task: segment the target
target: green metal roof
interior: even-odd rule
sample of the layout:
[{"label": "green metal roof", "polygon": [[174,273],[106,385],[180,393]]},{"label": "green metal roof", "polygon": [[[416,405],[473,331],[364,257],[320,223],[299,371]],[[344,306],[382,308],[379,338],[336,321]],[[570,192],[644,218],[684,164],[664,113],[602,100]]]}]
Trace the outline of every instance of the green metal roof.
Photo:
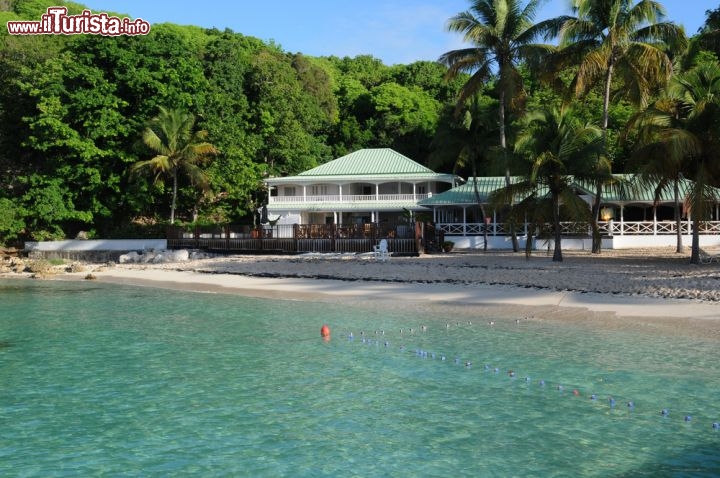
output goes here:
[{"label": "green metal roof", "polygon": [[[614,203],[618,204],[623,203],[654,203],[656,199],[655,192],[658,182],[653,182],[643,181],[638,175],[632,174],[616,174],[615,176],[618,181],[610,185],[604,185],[602,191],[602,203]],[[683,178],[678,182],[679,198],[681,202],[687,197],[693,185],[693,181]],[[658,202],[665,203],[674,202],[673,184],[669,183],[660,193],[658,197]],[[595,196],[595,186],[586,182],[580,181],[573,181],[573,186],[588,195]],[[720,199],[720,191],[716,188],[711,188],[716,199]]]},{"label": "green metal roof", "polygon": [[[426,207],[450,205],[477,204],[477,198],[475,192],[475,181],[477,184],[477,188],[481,203],[487,203],[490,194],[495,191],[504,187],[506,183],[504,176],[495,176],[491,177],[483,177],[471,178],[464,184],[451,189],[445,192],[441,193],[420,201],[419,204]],[[520,178],[514,177],[510,181],[516,181]]]},{"label": "green metal roof", "polygon": [[276,186],[290,184],[306,184],[375,182],[379,183],[393,181],[418,182],[430,182],[434,181],[454,184],[457,177],[452,174],[436,173],[424,166],[389,148],[362,149],[336,159],[317,167],[294,176],[268,178],[265,181],[268,186]]},{"label": "green metal roof", "polygon": [[[642,203],[651,204],[655,203],[655,193],[656,185],[641,182],[636,175],[629,174],[615,175],[619,180],[616,184],[603,186],[602,202],[620,204]],[[469,178],[467,183],[418,202],[425,207],[477,204],[473,183],[473,178]],[[480,199],[482,203],[487,203],[491,193],[505,186],[505,177],[477,177],[477,182]],[[572,185],[581,194],[595,196],[595,186],[589,183],[573,180]],[[679,183],[680,201],[685,198],[692,185],[692,181],[683,178]],[[674,202],[674,194],[671,186],[662,191],[659,197],[659,202]],[[720,189],[714,188],[716,199],[720,199]],[[520,181],[521,177],[512,177],[511,181],[515,182]]]},{"label": "green metal roof", "polygon": [[362,149],[336,159],[312,169],[299,174],[298,176],[332,176],[383,175],[428,174],[435,175],[436,173],[403,155],[389,148],[381,148],[379,149]]}]

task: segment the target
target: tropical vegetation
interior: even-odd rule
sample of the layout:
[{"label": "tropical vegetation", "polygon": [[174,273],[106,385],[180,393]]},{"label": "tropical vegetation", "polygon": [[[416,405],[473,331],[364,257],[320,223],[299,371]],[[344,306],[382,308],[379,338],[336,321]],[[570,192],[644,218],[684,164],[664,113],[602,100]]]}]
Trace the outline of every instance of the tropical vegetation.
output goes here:
[{"label": "tropical vegetation", "polygon": [[[598,189],[619,173],[640,172],[646,177],[664,178],[668,186],[683,177],[696,182],[691,196],[677,199],[688,206],[694,218],[703,220],[708,186],[719,186],[715,71],[719,52],[720,8],[707,12],[706,25],[688,39],[681,28],[665,18],[661,2],[646,0],[573,0],[567,15],[534,23],[540,0],[468,0],[468,9],[447,20],[448,31],[461,33],[468,47],[450,51],[437,60],[388,66],[372,56],[316,57],[284,51],[279,45],[231,31],[156,23],[147,36],[16,36],[6,33],[7,20],[35,20],[56,2],[45,0],[7,0],[0,3],[0,243],[73,237],[83,230],[90,237],[128,237],[158,234],[167,223],[250,223],[267,199],[264,176],[295,174],[362,147],[390,147],[440,172],[453,171],[462,176],[493,175],[519,176],[539,194],[544,188],[563,206],[550,209],[571,216],[570,198],[563,198],[567,175],[585,174]],[[573,142],[567,131],[595,131],[601,131],[600,151]],[[63,1],[70,14],[82,12],[84,5]],[[591,222],[597,220],[599,201],[588,214]],[[532,131],[543,133],[542,142],[528,140]],[[510,217],[528,204],[514,204]],[[542,200],[533,206],[541,217]],[[670,152],[659,160],[654,151]]]}]

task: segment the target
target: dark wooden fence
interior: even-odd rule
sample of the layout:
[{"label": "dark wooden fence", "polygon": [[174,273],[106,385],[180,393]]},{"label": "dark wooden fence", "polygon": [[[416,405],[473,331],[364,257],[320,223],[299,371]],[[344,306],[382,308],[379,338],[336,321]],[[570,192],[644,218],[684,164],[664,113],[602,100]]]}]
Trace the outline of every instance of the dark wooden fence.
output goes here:
[{"label": "dark wooden fence", "polygon": [[421,223],[390,224],[386,223],[370,223],[346,225],[324,224],[266,225],[259,228],[239,225],[180,227],[169,227],[167,233],[168,249],[198,249],[216,252],[262,254],[287,254],[312,252],[327,253],[364,253],[371,252],[381,239],[387,239],[389,252],[395,255],[416,255],[422,242],[423,230]]}]

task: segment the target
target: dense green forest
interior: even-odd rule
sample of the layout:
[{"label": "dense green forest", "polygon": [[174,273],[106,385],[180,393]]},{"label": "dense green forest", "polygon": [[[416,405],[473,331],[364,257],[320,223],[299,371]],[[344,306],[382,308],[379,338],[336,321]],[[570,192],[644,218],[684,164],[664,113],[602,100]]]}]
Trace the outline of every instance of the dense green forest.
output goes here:
[{"label": "dense green forest", "polygon": [[[195,120],[189,123],[213,149],[198,165],[205,180],[189,175],[178,174],[177,221],[207,223],[252,222],[252,216],[265,199],[262,177],[297,173],[360,148],[390,147],[439,172],[454,172],[462,176],[523,174],[523,155],[512,146],[521,135],[526,113],[543,105],[561,107],[571,101],[575,116],[605,129],[604,151],[615,173],[634,171],[647,165],[636,160],[649,142],[642,140],[651,121],[638,116],[651,110],[659,112],[667,83],[652,85],[643,99],[634,97],[635,89],[624,83],[630,77],[620,71],[615,77],[604,126],[604,84],[578,85],[579,59],[557,56],[539,63],[528,57],[518,62],[513,87],[508,90],[508,79],[490,70],[478,83],[472,69],[447,56],[443,62],[425,61],[389,67],[373,56],[344,57],[314,57],[284,51],[278,46],[237,32],[155,23],[147,36],[52,35],[10,36],[5,25],[8,20],[36,20],[55,2],[43,0],[0,0],[0,243],[73,237],[82,230],[92,237],[127,237],[159,233],[168,222],[173,185],[168,176],[145,174],[136,165],[155,156],[142,134],[163,109],[186,112]],[[673,75],[694,71],[701,66],[717,66],[718,46],[712,34],[718,25],[719,10],[707,12],[706,35],[694,32],[688,44],[663,47],[672,61]],[[83,5],[62,1],[71,14],[81,13]],[[499,105],[507,105],[502,129],[496,117]],[[499,150],[499,128],[507,147]],[[718,184],[713,171],[706,182]],[[684,121],[683,112],[676,112],[675,121]]]}]

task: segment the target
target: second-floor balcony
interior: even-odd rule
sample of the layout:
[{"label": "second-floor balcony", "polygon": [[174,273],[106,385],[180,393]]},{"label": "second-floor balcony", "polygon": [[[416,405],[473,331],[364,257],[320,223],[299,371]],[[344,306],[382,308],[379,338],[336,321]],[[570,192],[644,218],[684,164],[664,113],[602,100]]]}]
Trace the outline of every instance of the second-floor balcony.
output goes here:
[{"label": "second-floor balcony", "polygon": [[269,201],[270,204],[295,204],[299,205],[304,204],[341,203],[372,202],[417,202],[432,196],[432,193],[424,194],[380,194],[358,195],[349,195],[345,194],[339,195],[308,195],[304,196],[300,195],[292,196],[270,196]]}]

